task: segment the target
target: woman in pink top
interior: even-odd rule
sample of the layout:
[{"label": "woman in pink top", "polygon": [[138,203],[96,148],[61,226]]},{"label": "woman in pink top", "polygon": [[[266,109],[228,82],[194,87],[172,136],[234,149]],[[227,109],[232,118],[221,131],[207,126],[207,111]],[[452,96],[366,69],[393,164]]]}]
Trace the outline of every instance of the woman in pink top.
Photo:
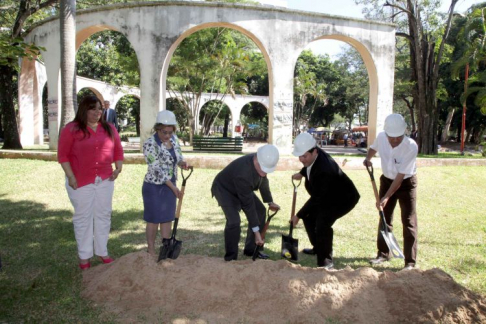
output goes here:
[{"label": "woman in pink top", "polygon": [[[83,99],[79,106],[74,121],[68,124],[62,129],[59,140],[58,153],[58,161],[61,165],[66,175],[66,186],[67,192],[74,209],[73,222],[79,257],[79,266],[82,270],[90,268],[90,259],[95,253],[103,263],[109,263],[114,260],[108,256],[107,245],[111,223],[112,201],[114,189],[114,181],[122,171],[123,157],[123,151],[119,135],[113,125],[106,122],[102,116],[102,109],[101,102],[96,96],[90,96]],[[111,169],[114,162],[116,169]]]}]

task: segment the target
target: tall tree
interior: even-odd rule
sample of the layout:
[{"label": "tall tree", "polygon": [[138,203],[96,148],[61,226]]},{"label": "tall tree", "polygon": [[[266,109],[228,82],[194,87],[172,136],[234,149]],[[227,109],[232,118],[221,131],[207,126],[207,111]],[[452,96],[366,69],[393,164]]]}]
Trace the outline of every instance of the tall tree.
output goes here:
[{"label": "tall tree", "polygon": [[[437,92],[439,80],[439,68],[444,52],[444,48],[450,29],[455,6],[458,0],[451,0],[449,10],[444,23],[442,23],[438,12],[440,0],[387,0],[383,6],[390,9],[390,20],[403,18],[406,23],[406,29],[399,30],[396,35],[407,39],[410,49],[411,82],[413,82],[412,95],[418,116],[418,140],[419,152],[425,154],[437,154],[438,113],[437,100]],[[366,4],[377,5],[380,0],[354,0],[359,4]]]},{"label": "tall tree", "polygon": [[22,149],[19,136],[15,105],[15,98],[17,91],[18,58],[25,58],[33,59],[38,55],[40,48],[32,44],[25,43],[22,38],[26,21],[38,12],[55,4],[58,0],[25,0],[15,1],[2,1],[0,8],[0,20],[2,29],[0,32],[0,108],[2,119],[2,123],[4,134],[4,149]]},{"label": "tall tree", "polygon": [[62,104],[61,119],[60,130],[68,123],[74,119],[75,111],[77,109],[76,90],[76,51],[75,47],[76,33],[76,23],[75,19],[76,11],[76,0],[61,0],[60,9],[61,53],[61,82]]}]

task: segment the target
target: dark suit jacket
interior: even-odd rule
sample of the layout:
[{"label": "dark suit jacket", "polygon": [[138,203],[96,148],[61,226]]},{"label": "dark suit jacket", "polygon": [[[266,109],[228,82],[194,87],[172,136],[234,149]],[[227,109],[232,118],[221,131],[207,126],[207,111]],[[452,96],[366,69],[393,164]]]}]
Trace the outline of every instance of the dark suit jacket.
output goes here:
[{"label": "dark suit jacket", "polygon": [[311,169],[309,179],[307,176],[307,167],[302,168],[300,172],[305,178],[305,187],[310,196],[308,200],[297,214],[297,217],[304,218],[310,214],[315,214],[327,217],[332,217],[336,219],[348,213],[356,204],[359,200],[360,196],[356,188],[353,183],[349,178],[340,168],[333,158],[328,154],[320,149],[318,149],[318,156]]},{"label": "dark suit jacket", "polygon": [[269,182],[267,177],[261,177],[257,172],[253,163],[253,157],[257,154],[251,154],[239,158],[233,161],[221,171],[218,174],[215,178],[211,190],[212,196],[216,198],[220,206],[233,206],[239,210],[243,209],[249,223],[250,227],[260,226],[264,224],[259,224],[258,216],[256,210],[254,197],[254,191],[259,190],[264,202],[271,202],[273,201],[269,186]]},{"label": "dark suit jacket", "polygon": [[[107,111],[106,109],[106,113],[105,117],[106,121],[114,125],[117,130],[119,130],[119,127],[117,119],[117,115],[115,110],[111,108],[110,107]],[[104,112],[105,114],[105,111]]]}]

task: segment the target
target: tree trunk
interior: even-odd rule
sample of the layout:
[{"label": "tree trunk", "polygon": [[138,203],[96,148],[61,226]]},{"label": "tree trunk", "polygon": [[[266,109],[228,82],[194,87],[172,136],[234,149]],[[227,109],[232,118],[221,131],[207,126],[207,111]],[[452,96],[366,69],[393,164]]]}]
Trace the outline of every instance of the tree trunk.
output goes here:
[{"label": "tree trunk", "polygon": [[76,35],[75,28],[76,0],[61,0],[60,10],[61,48],[61,82],[62,104],[61,119],[60,130],[68,123],[73,120],[77,109],[76,90],[76,66],[75,53],[76,53],[75,44]]},{"label": "tree trunk", "polygon": [[455,108],[453,108],[449,110],[448,114],[441,137],[441,143],[443,143],[447,142],[448,138],[448,135],[452,121],[453,116],[455,111]]},{"label": "tree trunk", "polygon": [[13,67],[4,65],[0,65],[0,107],[2,111],[4,136],[4,142],[3,149],[22,149],[22,147],[19,134],[15,108],[13,99],[15,91],[12,87],[18,83],[13,82],[14,77],[17,73]]},{"label": "tree trunk", "polygon": [[228,113],[225,117],[224,124],[223,133],[223,137],[228,137],[229,120],[229,115]]}]

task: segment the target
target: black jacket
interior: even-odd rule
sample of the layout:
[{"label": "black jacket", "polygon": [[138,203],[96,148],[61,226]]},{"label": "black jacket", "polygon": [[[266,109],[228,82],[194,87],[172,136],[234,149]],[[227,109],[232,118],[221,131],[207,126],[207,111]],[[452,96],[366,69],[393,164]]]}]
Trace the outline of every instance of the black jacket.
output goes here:
[{"label": "black jacket", "polygon": [[305,187],[310,196],[309,200],[307,201],[297,214],[298,218],[305,218],[307,215],[316,213],[326,217],[330,215],[336,219],[346,214],[356,205],[360,198],[358,191],[351,180],[340,168],[333,158],[328,154],[320,149],[318,149],[318,155],[311,169],[309,179],[307,176],[307,167],[302,168],[300,172],[305,178]]},{"label": "black jacket", "polygon": [[261,177],[257,172],[253,163],[253,159],[256,154],[251,154],[239,158],[233,161],[221,171],[218,174],[214,180],[211,190],[212,196],[216,198],[220,206],[233,206],[239,210],[243,209],[249,223],[250,227],[260,226],[257,213],[254,198],[254,191],[259,190],[264,202],[272,202],[273,200],[269,187],[269,182],[267,177]]}]

